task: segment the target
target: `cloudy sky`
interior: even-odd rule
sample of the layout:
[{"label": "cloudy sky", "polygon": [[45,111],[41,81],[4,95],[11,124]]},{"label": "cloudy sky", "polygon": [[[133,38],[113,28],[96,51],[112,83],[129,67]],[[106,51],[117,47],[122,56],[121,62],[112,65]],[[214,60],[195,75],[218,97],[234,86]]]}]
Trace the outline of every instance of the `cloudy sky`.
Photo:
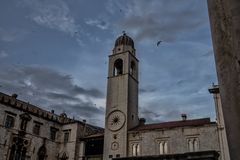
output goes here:
[{"label": "cloudy sky", "polygon": [[[88,123],[104,126],[104,120],[107,74],[108,56],[111,52],[115,39],[125,31],[134,40],[138,58],[140,62],[139,80],[140,84],[139,106],[140,110],[140,116],[146,118],[148,123],[180,119],[180,113],[187,113],[189,118],[211,117],[213,121],[215,117],[213,100],[207,89],[213,82],[217,82],[211,39],[211,35],[207,10],[206,0],[95,0],[1,0],[0,9],[0,91],[8,94],[17,93],[19,99],[29,102],[48,110],[54,109],[56,113],[65,112],[70,117],[81,120],[86,119]],[[159,40],[164,41],[158,46],[156,45]]]}]

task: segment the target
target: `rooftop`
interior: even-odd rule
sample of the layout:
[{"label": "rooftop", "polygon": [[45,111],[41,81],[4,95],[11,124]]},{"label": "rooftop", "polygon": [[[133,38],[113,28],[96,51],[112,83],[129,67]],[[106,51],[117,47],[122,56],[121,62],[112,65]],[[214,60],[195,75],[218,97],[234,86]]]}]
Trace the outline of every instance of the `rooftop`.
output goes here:
[{"label": "rooftop", "polygon": [[209,124],[213,124],[214,123],[215,125],[215,122],[211,122],[210,119],[211,118],[204,118],[200,119],[195,119],[187,120],[173,121],[158,123],[150,124],[146,124],[140,125],[132,129],[131,130],[131,131],[135,131],[150,130],[160,129],[169,128],[183,127],[188,126],[200,126]]}]

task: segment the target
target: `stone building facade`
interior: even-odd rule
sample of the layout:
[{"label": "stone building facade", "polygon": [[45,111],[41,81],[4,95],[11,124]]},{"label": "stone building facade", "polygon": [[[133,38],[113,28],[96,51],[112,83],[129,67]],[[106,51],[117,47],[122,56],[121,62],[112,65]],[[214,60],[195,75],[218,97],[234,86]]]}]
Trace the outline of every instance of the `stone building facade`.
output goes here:
[{"label": "stone building facade", "polygon": [[151,124],[141,125],[133,129],[128,132],[128,146],[129,156],[143,155],[145,156],[156,155],[171,154],[175,154],[191,152],[196,152],[209,150],[213,150],[218,151],[219,147],[216,124],[214,122],[210,122],[210,118],[202,118],[204,119],[185,120],[168,122],[156,124]]},{"label": "stone building facade", "polygon": [[188,119],[184,113],[179,121],[164,122],[153,124],[145,124],[145,119],[138,117],[138,62],[133,40],[124,33],[116,40],[112,55],[109,56],[109,64],[105,122],[105,129],[69,118],[64,114],[58,115],[17,99],[16,93],[11,96],[0,93],[0,129],[0,159],[7,160],[101,160],[120,159],[125,157],[132,158],[149,156],[153,156],[159,159],[163,156],[171,158],[172,156],[186,158],[187,155],[195,157],[213,155],[213,159],[217,158],[219,153],[222,159],[221,146],[219,139],[219,130],[216,122],[211,122],[209,118],[195,119]]},{"label": "stone building facade", "polygon": [[51,112],[46,111],[40,108],[25,102],[18,100],[16,93],[10,96],[0,93],[0,160],[55,160],[59,159],[64,160],[74,160],[79,158],[84,155],[81,143],[79,143],[79,138],[93,134],[98,133],[103,131],[103,129],[78,121],[68,118],[64,113],[59,116]]},{"label": "stone building facade", "polygon": [[226,131],[225,122],[223,115],[222,102],[221,102],[219,86],[213,84],[213,85],[209,90],[210,93],[213,94],[214,102],[215,102],[216,118],[218,132],[219,136],[218,135],[219,140],[221,156],[221,160],[230,160],[230,157],[228,144]]},{"label": "stone building facade", "polygon": [[225,121],[230,154],[230,159],[239,159],[240,137],[240,97],[240,53],[239,55],[240,45],[240,0],[208,0],[209,17],[210,21],[211,29],[215,60],[221,98],[224,119]]}]

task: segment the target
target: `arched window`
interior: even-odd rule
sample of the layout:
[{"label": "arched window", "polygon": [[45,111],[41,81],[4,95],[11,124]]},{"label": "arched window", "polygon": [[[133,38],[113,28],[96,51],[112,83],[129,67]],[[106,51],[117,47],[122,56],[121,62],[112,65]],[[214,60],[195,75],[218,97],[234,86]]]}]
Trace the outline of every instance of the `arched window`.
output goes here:
[{"label": "arched window", "polygon": [[160,141],[159,144],[159,154],[167,154],[168,152],[168,142],[166,141]]},{"label": "arched window", "polygon": [[123,60],[121,59],[117,59],[114,63],[114,74],[113,72],[114,76],[115,76],[123,74]]},{"label": "arched window", "polygon": [[137,150],[137,156],[141,155],[140,154],[140,145],[138,143],[136,148]]},{"label": "arched window", "polygon": [[9,155],[9,160],[14,160],[16,149],[16,145],[14,143],[11,148],[10,157]]},{"label": "arched window", "polygon": [[165,141],[164,146],[164,154],[167,154],[168,152],[168,145],[167,141]]},{"label": "arched window", "polygon": [[198,140],[195,138],[193,141],[193,145],[194,151],[198,151],[199,149]]},{"label": "arched window", "polygon": [[46,147],[45,146],[41,146],[38,151],[38,160],[45,160],[46,154]]},{"label": "arched window", "polygon": [[21,155],[22,153],[21,158],[20,160],[25,160],[27,149],[26,147],[23,147],[22,151]]},{"label": "arched window", "polygon": [[135,67],[136,69],[134,61],[131,61],[130,72],[131,75],[134,75],[135,71]]},{"label": "arched window", "polygon": [[189,140],[188,141],[188,147],[190,152],[191,152],[195,151],[193,149],[193,140],[191,139]]},{"label": "arched window", "polygon": [[60,160],[67,160],[68,158],[67,154],[64,152],[60,158]]},{"label": "arched window", "polygon": [[159,145],[160,154],[164,154],[164,142],[160,142]]},{"label": "arched window", "polygon": [[190,152],[191,152],[199,151],[199,142],[198,138],[194,138],[196,137],[188,139],[188,148]]},{"label": "arched window", "polygon": [[132,147],[132,155],[135,156],[136,156],[136,144],[133,144]]},{"label": "arched window", "polygon": [[132,145],[132,155],[135,156],[139,156],[140,154],[140,145],[137,143],[136,143]]},{"label": "arched window", "polygon": [[9,157],[9,160],[25,160],[27,149],[25,146],[24,148],[23,139],[19,138],[15,138],[15,142],[13,143],[16,143],[12,145]]}]

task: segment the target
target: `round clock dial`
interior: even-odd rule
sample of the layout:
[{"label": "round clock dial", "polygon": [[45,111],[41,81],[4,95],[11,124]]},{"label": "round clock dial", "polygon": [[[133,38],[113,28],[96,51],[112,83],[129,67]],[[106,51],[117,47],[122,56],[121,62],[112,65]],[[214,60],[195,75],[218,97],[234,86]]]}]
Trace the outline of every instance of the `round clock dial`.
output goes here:
[{"label": "round clock dial", "polygon": [[108,119],[108,124],[107,124],[109,129],[113,131],[117,131],[117,130],[121,129],[125,122],[125,117],[124,113],[118,110],[116,111],[114,111],[109,114]]}]

